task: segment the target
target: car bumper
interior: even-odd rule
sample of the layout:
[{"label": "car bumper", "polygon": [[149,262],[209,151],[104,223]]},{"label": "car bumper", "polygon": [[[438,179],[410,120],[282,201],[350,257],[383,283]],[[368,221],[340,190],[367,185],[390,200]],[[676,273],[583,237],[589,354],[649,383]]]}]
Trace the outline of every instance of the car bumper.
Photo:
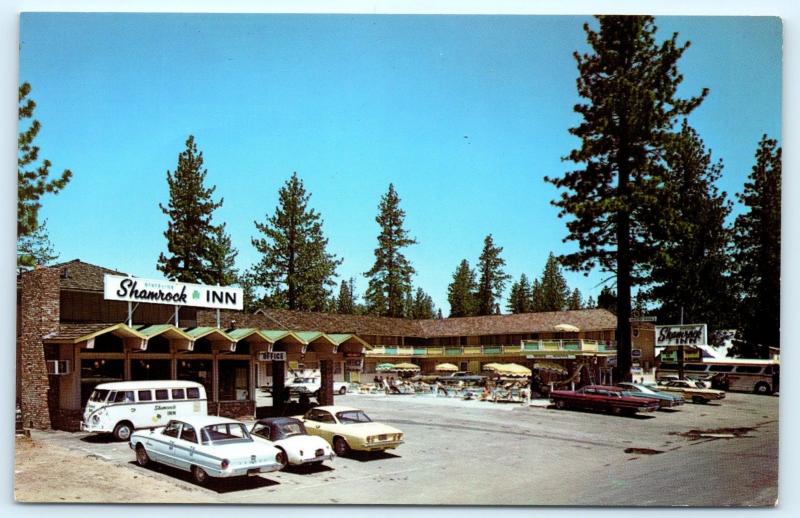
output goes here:
[{"label": "car bumper", "polygon": [[640,413],[645,412],[652,412],[658,409],[658,407],[652,406],[647,406],[645,407],[638,407],[637,406],[636,411]]},{"label": "car bumper", "polygon": [[295,462],[291,462],[292,465],[300,465],[318,462],[321,462],[327,460],[333,460],[336,455],[332,452],[328,454],[315,457],[309,458],[300,459],[299,461]]},{"label": "car bumper", "polygon": [[87,425],[83,420],[80,424],[80,430],[86,432],[93,432],[97,433],[104,432],[110,432],[110,430],[107,430],[102,427],[94,425]]},{"label": "car bumper", "polygon": [[234,468],[230,468],[226,470],[213,473],[208,471],[209,475],[221,478],[225,478],[243,476],[255,476],[263,473],[267,473],[280,470],[283,466],[276,462],[272,463],[259,465],[242,466]]},{"label": "car bumper", "polygon": [[400,440],[398,441],[385,441],[378,443],[361,443],[359,449],[365,451],[377,451],[396,448],[405,441]]}]

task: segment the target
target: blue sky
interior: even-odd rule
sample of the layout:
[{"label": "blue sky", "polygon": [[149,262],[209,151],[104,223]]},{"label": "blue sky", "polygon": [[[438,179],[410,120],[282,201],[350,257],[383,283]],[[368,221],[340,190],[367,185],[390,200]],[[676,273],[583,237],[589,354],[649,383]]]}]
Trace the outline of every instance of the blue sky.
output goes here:
[{"label": "blue sky", "polygon": [[[549,252],[565,253],[575,245],[560,242],[567,230],[550,203],[558,192],[541,178],[559,175],[571,165],[560,160],[577,143],[566,130],[577,123],[574,50],[585,50],[584,17],[520,16],[172,15],[24,14],[21,24],[20,81],[30,81],[42,130],[37,142],[58,171],[68,166],[75,176],[63,193],[45,198],[42,212],[62,261],[77,258],[143,276],[161,277],[154,264],[165,243],[166,219],[157,206],[167,200],[166,170],[173,170],[187,135],[194,134],[208,169],[208,181],[226,201],[215,217],[227,223],[243,268],[258,260],[249,240],[255,233],[253,222],[274,212],[278,189],[296,170],[312,194],[311,205],[323,215],[331,251],[345,259],[339,270],[341,278],[355,277],[360,292],[367,286],[362,273],[371,267],[378,228],[374,221],[380,197],[393,181],[407,213],[406,227],[419,243],[406,251],[417,271],[414,282],[426,290],[447,315],[446,289],[456,265],[465,257],[474,265],[488,232],[503,249],[509,274],[539,275]],[[781,26],[778,18],[660,17],[656,20],[663,38],[675,30],[693,43],[679,64],[685,79],[681,92],[689,96],[708,86],[710,95],[689,120],[726,168],[719,187],[731,194],[742,190],[760,135],[781,136]],[[605,276],[597,272],[588,277],[567,273],[569,285],[595,297]]]}]

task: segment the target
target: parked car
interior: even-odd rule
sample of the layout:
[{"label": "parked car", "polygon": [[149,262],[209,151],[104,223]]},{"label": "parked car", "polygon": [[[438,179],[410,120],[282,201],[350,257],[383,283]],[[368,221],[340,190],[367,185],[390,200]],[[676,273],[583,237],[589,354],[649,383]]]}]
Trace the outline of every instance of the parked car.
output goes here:
[{"label": "parked car", "polygon": [[393,427],[373,421],[361,410],[354,408],[342,406],[323,406],[311,409],[303,416],[297,416],[305,425],[308,433],[322,437],[330,443],[337,455],[345,455],[351,450],[367,451],[372,452],[396,448],[403,443],[403,432]]},{"label": "parked car", "polygon": [[208,483],[209,477],[223,478],[253,475],[282,469],[287,461],[286,454],[273,445],[253,440],[244,424],[234,420],[215,416],[187,416],[180,419],[172,419],[164,427],[134,432],[130,437],[129,446],[135,451],[137,464],[144,466],[152,461],[190,472],[196,482],[202,485]]},{"label": "parked car", "polygon": [[624,391],[616,387],[593,385],[589,385],[574,391],[556,390],[550,392],[550,397],[558,409],[579,408],[600,411],[608,411],[616,415],[627,414],[633,414],[637,412],[649,412],[657,410],[659,406],[658,400],[654,399],[624,395]]},{"label": "parked car", "polygon": [[706,403],[710,401],[723,399],[726,395],[724,391],[705,388],[698,388],[694,381],[690,380],[671,380],[659,386],[659,390],[670,392],[680,393],[686,401],[691,401],[694,403]]},{"label": "parked car", "polygon": [[658,400],[660,408],[669,408],[685,404],[681,395],[659,391],[651,387],[639,383],[621,382],[616,385],[623,390],[626,395],[637,397],[641,397],[650,398]]},{"label": "parked car", "polygon": [[326,460],[331,460],[336,456],[326,440],[319,436],[309,435],[303,422],[293,417],[277,417],[258,420],[249,432],[256,440],[269,442],[285,453],[288,463],[292,465],[301,465],[305,464],[320,465]]},{"label": "parked car", "polygon": [[[301,377],[299,376],[294,378],[286,386],[290,391],[292,393],[312,395],[314,397],[318,397],[321,386],[321,377]],[[348,382],[333,381],[333,388],[334,392],[343,395],[347,392],[349,384]]]}]

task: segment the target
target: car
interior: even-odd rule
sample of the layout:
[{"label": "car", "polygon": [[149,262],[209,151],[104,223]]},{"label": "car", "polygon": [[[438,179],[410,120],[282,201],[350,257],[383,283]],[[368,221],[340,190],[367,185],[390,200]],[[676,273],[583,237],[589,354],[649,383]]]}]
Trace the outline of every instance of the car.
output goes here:
[{"label": "car", "polygon": [[381,423],[372,421],[362,410],[344,406],[321,406],[310,409],[304,416],[297,416],[305,425],[308,433],[322,437],[332,445],[335,453],[340,456],[345,455],[352,450],[371,452],[388,450],[396,448],[403,443],[403,431]]},{"label": "car", "polygon": [[627,395],[620,388],[600,385],[588,385],[574,391],[560,390],[554,390],[549,393],[557,409],[578,408],[601,411],[609,411],[615,415],[630,414],[655,411],[659,408],[659,403],[656,399],[637,397]]},{"label": "car", "polygon": [[286,454],[288,464],[295,466],[307,464],[312,465],[320,465],[326,460],[331,460],[336,456],[329,443],[321,437],[308,434],[304,424],[301,420],[291,417],[276,417],[257,420],[250,431],[251,436],[257,440],[269,442]]},{"label": "car", "polygon": [[243,423],[228,418],[213,416],[187,416],[171,420],[163,427],[137,431],[130,435],[129,446],[135,451],[137,463],[142,467],[155,462],[191,472],[193,478],[199,485],[204,485],[212,478],[226,478],[253,475],[280,470],[287,464],[286,454],[273,445],[254,440]]},{"label": "car", "polygon": [[[318,397],[321,386],[321,378],[316,376],[297,376],[285,387],[289,389],[290,393],[311,395],[314,397]],[[342,382],[334,381],[333,386],[334,393],[342,395],[346,394],[348,389],[349,384],[346,382]]]},{"label": "car", "polygon": [[659,390],[663,391],[680,393],[686,401],[691,401],[697,404],[707,403],[710,401],[724,399],[726,395],[724,391],[705,388],[698,388],[696,384],[693,380],[670,380],[659,386]]},{"label": "car", "polygon": [[659,408],[669,408],[685,404],[681,395],[671,393],[661,392],[654,388],[640,383],[620,382],[616,386],[625,391],[625,394],[632,396],[650,398],[659,400]]}]

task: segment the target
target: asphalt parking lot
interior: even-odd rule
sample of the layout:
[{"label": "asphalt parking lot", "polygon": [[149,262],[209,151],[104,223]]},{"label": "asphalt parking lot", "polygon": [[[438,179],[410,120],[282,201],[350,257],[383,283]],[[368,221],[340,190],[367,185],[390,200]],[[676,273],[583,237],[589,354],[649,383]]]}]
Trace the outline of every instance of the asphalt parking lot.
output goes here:
[{"label": "asphalt parking lot", "polygon": [[730,393],[723,402],[704,405],[687,404],[675,410],[629,417],[507,404],[418,396],[353,395],[337,396],[335,403],[362,408],[374,419],[401,428],[407,441],[399,449],[381,454],[338,458],[319,468],[278,472],[200,487],[191,482],[190,474],[164,467],[139,468],[128,445],[85,433],[33,432],[37,443],[59,445],[138,472],[140,483],[156,479],[201,492],[204,498],[231,503],[287,503],[522,505],[773,505],[778,497],[778,397]]}]

